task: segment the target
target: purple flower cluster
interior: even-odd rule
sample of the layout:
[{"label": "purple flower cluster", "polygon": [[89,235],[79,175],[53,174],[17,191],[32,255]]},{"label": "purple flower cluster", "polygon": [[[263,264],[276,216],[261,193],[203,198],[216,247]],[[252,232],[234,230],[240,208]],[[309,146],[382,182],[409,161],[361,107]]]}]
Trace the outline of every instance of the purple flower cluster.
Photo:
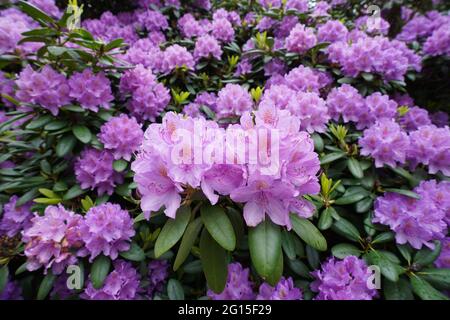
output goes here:
[{"label": "purple flower cluster", "polygon": [[358,258],[354,256],[347,256],[342,260],[338,260],[331,258],[322,265],[321,270],[315,270],[312,274],[316,280],[311,284],[311,289],[318,293],[314,300],[371,300],[377,295],[377,291],[368,287],[368,281],[371,274],[364,260]]},{"label": "purple flower cluster", "polygon": [[205,22],[208,20],[204,21],[200,21],[196,20],[194,16],[191,14],[189,12],[178,19],[178,27],[182,34],[183,35],[188,38],[203,36],[207,32],[210,27],[209,22],[209,20],[207,24]]},{"label": "purple flower cluster", "polygon": [[[119,16],[114,16],[111,12],[107,11],[101,15],[99,19],[88,19],[83,21],[82,26],[88,30],[95,38],[102,40],[106,42],[112,41],[118,38],[122,38],[127,43],[133,44],[138,38],[135,28],[129,21],[119,19]],[[137,18],[133,17],[132,19],[134,20]]]},{"label": "purple flower cluster", "polygon": [[105,150],[102,151],[88,148],[82,151],[80,156],[77,160],[74,167],[77,180],[83,189],[96,189],[99,195],[106,193],[111,195],[113,192],[116,184],[120,184],[124,181],[122,175],[113,169],[113,165],[114,157],[109,151]]},{"label": "purple flower cluster", "polygon": [[441,250],[440,254],[438,258],[434,263],[436,267],[441,268],[445,268],[449,269],[450,267],[450,237],[447,237],[441,241]]},{"label": "purple flower cluster", "polygon": [[423,48],[424,52],[429,55],[434,56],[441,55],[445,55],[450,56],[450,19],[449,22],[436,29],[426,41]]},{"label": "purple flower cluster", "polygon": [[32,217],[31,209],[32,203],[30,202],[24,204],[20,206],[16,207],[17,200],[20,198],[15,195],[10,198],[9,202],[4,205],[3,210],[3,214],[0,220],[0,235],[4,234],[11,238],[20,233],[24,229],[28,228],[30,225],[30,220]]},{"label": "purple flower cluster", "polygon": [[87,213],[79,229],[80,235],[84,245],[80,253],[82,256],[89,255],[91,263],[100,253],[110,257],[114,260],[117,258],[120,251],[125,251],[129,249],[131,238],[135,235],[135,231],[133,227],[133,221],[127,210],[122,210],[120,206],[116,204],[107,203],[91,208]]},{"label": "purple flower cluster", "polygon": [[170,46],[163,52],[162,57],[161,66],[160,68],[163,73],[168,73],[172,71],[177,68],[181,68],[184,67],[188,69],[193,69],[195,65],[194,59],[192,55],[186,48],[181,46],[177,44],[173,44],[175,45]]},{"label": "purple flower cluster", "polygon": [[28,66],[24,68],[16,82],[17,87],[16,96],[19,101],[27,103],[38,104],[49,111],[56,116],[59,112],[60,107],[69,103],[70,99],[69,95],[71,92],[69,86],[65,77],[54,70],[48,65],[44,66],[41,71],[34,71],[29,64]]},{"label": "purple flower cluster", "polygon": [[99,139],[104,145],[105,149],[110,150],[116,160],[123,158],[128,161],[131,159],[131,155],[138,149],[143,139],[143,132],[140,125],[135,118],[129,118],[126,114],[122,114],[119,116],[113,117],[100,128]]},{"label": "purple flower cluster", "polygon": [[415,199],[395,193],[388,192],[382,197],[377,198],[375,205],[375,211],[373,222],[384,224],[389,226],[396,234],[396,242],[400,244],[408,243],[414,248],[421,249],[423,245],[434,249],[432,240],[441,239],[445,236],[447,229],[447,224],[445,220],[450,208],[448,198],[450,194],[450,186],[447,181],[439,184],[432,180],[430,181],[423,181],[413,190],[420,196],[420,200]]},{"label": "purple flower cluster", "polygon": [[295,287],[292,278],[287,278],[282,277],[275,287],[270,286],[267,282],[260,285],[258,294],[256,298],[258,300],[302,300],[302,294],[301,290]]},{"label": "purple flower cluster", "polygon": [[404,129],[409,132],[416,130],[421,127],[431,125],[431,120],[428,111],[419,107],[415,106],[408,109],[407,113],[400,118],[399,122]]},{"label": "purple flower cluster", "polygon": [[421,59],[402,42],[395,40],[390,41],[389,39],[381,36],[373,37],[359,35],[354,41],[341,41],[335,42],[328,47],[328,56],[331,62],[341,65],[345,75],[352,77],[358,76],[361,72],[372,73],[377,73],[383,76],[384,80],[403,80],[405,75],[410,67],[420,72],[421,64]]},{"label": "purple flower cluster", "polygon": [[214,19],[211,26],[211,33],[216,39],[221,41],[225,43],[231,42],[234,38],[235,34],[232,24],[225,18],[217,18],[219,19]]},{"label": "purple flower cluster", "polygon": [[110,109],[110,103],[114,98],[112,94],[110,80],[101,72],[94,74],[91,69],[86,69],[81,72],[79,72],[72,75],[68,82],[70,89],[69,96],[77,100],[83,108],[96,112],[97,112],[99,106],[105,109]]},{"label": "purple flower cluster", "polygon": [[325,132],[326,130],[328,121],[330,120],[330,116],[328,114],[328,109],[324,100],[320,98],[318,94],[314,92],[298,92],[295,97],[291,99],[287,107],[290,112],[294,115],[298,116],[301,122],[300,125],[300,129],[306,131],[310,133],[315,132]]},{"label": "purple flower cluster", "polygon": [[148,273],[149,283],[147,291],[149,297],[152,298],[156,292],[161,292],[169,274],[169,264],[167,260],[152,260],[148,265]]},{"label": "purple flower cluster", "polygon": [[252,300],[256,297],[253,291],[253,285],[249,278],[249,274],[250,270],[247,268],[243,268],[241,264],[237,263],[232,263],[228,265],[228,273],[227,282],[224,290],[219,294],[215,293],[211,290],[208,290],[208,296],[213,300]]},{"label": "purple flower cluster", "polygon": [[137,271],[130,262],[128,262],[121,260],[116,260],[114,263],[114,270],[108,274],[102,287],[98,289],[93,288],[92,282],[89,282],[81,297],[88,300],[134,300],[140,292],[140,277]]},{"label": "purple flower cluster", "polygon": [[332,89],[327,98],[327,105],[329,109],[329,113],[332,118],[337,121],[342,117],[344,122],[358,122],[360,113],[364,109],[365,103],[364,99],[359,93],[357,89],[348,84],[343,84],[342,86]]},{"label": "purple flower cluster", "polygon": [[318,27],[317,37],[319,42],[331,42],[331,43],[339,41],[344,41],[347,40],[348,30],[343,23],[337,20],[330,20]]},{"label": "purple flower cluster", "polygon": [[286,39],[285,46],[288,51],[303,54],[311,48],[317,44],[317,39],[313,29],[305,26],[305,25],[299,23],[292,29],[289,35]]},{"label": "purple flower cluster", "polygon": [[414,167],[418,164],[428,165],[428,172],[431,174],[435,174],[439,171],[448,176],[450,175],[450,129],[448,126],[441,128],[431,125],[427,126],[421,126],[418,130],[410,132],[410,146],[408,152],[408,160],[412,167]]},{"label": "purple flower cluster", "polygon": [[370,156],[375,159],[375,167],[381,167],[386,164],[392,167],[396,167],[398,163],[403,164],[405,163],[408,150],[410,144],[410,140],[408,136],[394,120],[390,119],[382,119],[368,129],[364,130],[363,135],[359,140],[359,144],[361,148],[361,154],[365,156]]},{"label": "purple flower cluster", "polygon": [[69,264],[75,264],[77,260],[76,255],[72,252],[82,246],[82,241],[80,237],[79,228],[82,217],[58,205],[59,206],[48,206],[43,216],[36,214],[31,220],[31,226],[23,232],[23,241],[25,244],[25,254],[27,258],[27,270],[32,271],[44,267],[45,271],[51,269],[54,274],[60,274]]},{"label": "purple flower cluster", "polygon": [[161,113],[170,101],[170,96],[167,88],[162,84],[156,81],[156,78],[150,70],[141,65],[137,65],[134,69],[126,71],[122,77],[120,83],[120,90],[123,96],[131,93],[131,98],[127,106],[133,115],[139,120],[147,120],[154,121],[157,116]]},{"label": "purple flower cluster", "polygon": [[222,50],[220,45],[218,41],[212,36],[208,35],[203,35],[196,40],[194,51],[194,58],[196,59],[213,57],[216,59],[220,60],[220,58],[222,54]]},{"label": "purple flower cluster", "polygon": [[233,115],[241,115],[245,112],[251,111],[253,106],[253,101],[250,95],[246,89],[239,85],[235,84],[227,84],[224,88],[219,91],[217,101],[217,108],[219,117],[227,117]]}]

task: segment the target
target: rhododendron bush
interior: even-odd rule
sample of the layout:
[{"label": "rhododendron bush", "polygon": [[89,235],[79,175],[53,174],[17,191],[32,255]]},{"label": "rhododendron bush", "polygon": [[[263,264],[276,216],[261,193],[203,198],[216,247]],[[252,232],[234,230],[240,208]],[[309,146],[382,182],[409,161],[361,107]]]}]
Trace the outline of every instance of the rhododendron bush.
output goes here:
[{"label": "rhododendron bush", "polygon": [[0,10],[0,299],[94,299],[159,300],[163,299],[264,300],[372,300],[447,299],[450,286],[450,141],[449,115],[450,18],[446,1],[259,0],[255,1],[165,0],[108,1],[78,1],[31,0],[2,3]]}]

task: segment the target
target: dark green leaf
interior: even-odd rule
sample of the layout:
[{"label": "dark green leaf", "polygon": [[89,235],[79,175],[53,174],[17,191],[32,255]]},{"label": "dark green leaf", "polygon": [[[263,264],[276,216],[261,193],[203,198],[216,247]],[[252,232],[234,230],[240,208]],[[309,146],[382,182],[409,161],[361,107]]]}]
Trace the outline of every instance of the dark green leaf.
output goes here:
[{"label": "dark green leaf", "polygon": [[318,229],[307,219],[301,218],[294,214],[291,214],[291,220],[293,228],[295,232],[298,236],[308,244],[314,248],[320,251],[325,251],[327,248],[327,244],[326,240]]},{"label": "dark green leaf", "polygon": [[48,271],[48,272],[43,279],[39,287],[37,294],[37,300],[44,300],[47,296],[51,289],[52,289],[54,281],[55,281],[56,277],[57,276],[53,275],[51,271]]},{"label": "dark green leaf", "polygon": [[201,217],[205,226],[208,230],[211,236],[225,249],[229,251],[233,251],[235,247],[236,243],[236,239],[233,227],[228,217],[225,212],[222,208],[218,206],[205,205],[200,208],[201,213]]},{"label": "dark green leaf", "polygon": [[422,197],[416,193],[410,190],[394,188],[385,188],[384,190],[387,192],[391,192],[401,194],[406,196],[409,197],[416,199],[420,199]]},{"label": "dark green leaf", "polygon": [[296,256],[295,247],[294,236],[286,230],[282,230],[282,248],[285,253],[289,259],[293,260]]},{"label": "dark green leaf", "polygon": [[345,257],[350,255],[358,257],[361,255],[361,250],[359,249],[355,246],[350,244],[342,243],[343,244],[338,244],[332,247],[331,251],[333,255],[334,256],[340,259],[344,259]]},{"label": "dark green leaf", "polygon": [[327,164],[342,158],[347,154],[343,152],[334,152],[329,154],[328,154],[324,156],[320,159],[320,164],[322,165]]},{"label": "dark green leaf", "polygon": [[17,4],[22,11],[31,17],[35,20],[42,24],[54,24],[55,20],[49,16],[44,12],[35,6],[25,1],[19,1],[18,4]]},{"label": "dark green leaf", "polygon": [[92,135],[88,127],[87,127],[83,125],[75,125],[72,129],[72,131],[76,138],[82,142],[86,144],[90,142]]},{"label": "dark green leaf", "polygon": [[183,234],[188,224],[191,215],[191,211],[189,206],[183,206],[177,210],[176,217],[175,219],[169,219],[164,226],[161,231],[156,241],[154,251],[155,249],[155,257],[159,257],[170,249],[179,241]]},{"label": "dark green leaf", "polygon": [[359,163],[355,158],[349,158],[347,161],[347,166],[349,170],[354,177],[358,179],[362,179],[364,176],[364,174],[360,164]]},{"label": "dark green leaf", "polygon": [[70,152],[71,152],[76,143],[76,138],[72,135],[67,135],[63,137],[62,137],[60,141],[57,143],[56,148],[56,155],[59,157],[63,157],[69,153]]},{"label": "dark green leaf", "polygon": [[102,287],[105,279],[109,272],[111,263],[111,260],[107,257],[103,255],[99,255],[101,256],[96,257],[91,267],[90,279],[91,279],[94,289],[98,289]]},{"label": "dark green leaf", "polygon": [[198,218],[193,221],[189,223],[183,236],[174,262],[173,269],[175,272],[181,266],[188,256],[202,227],[202,222],[201,218]]},{"label": "dark green leaf", "polygon": [[0,267],[0,294],[1,294],[6,286],[7,282],[8,282],[9,270],[7,265],[2,265],[4,266]]},{"label": "dark green leaf", "polygon": [[170,300],[184,300],[184,292],[183,288],[181,284],[178,280],[174,279],[170,279],[168,282],[167,289],[168,296]]},{"label": "dark green leaf", "polygon": [[113,167],[116,172],[122,172],[127,168],[128,164],[128,162],[122,159],[118,160],[115,160],[113,163]]},{"label": "dark green leaf", "polygon": [[449,298],[437,290],[430,284],[427,281],[416,275],[414,275],[410,278],[410,282],[412,286],[413,292],[423,300],[449,300]]},{"label": "dark green leaf", "polygon": [[200,238],[200,253],[203,269],[207,282],[209,288],[216,293],[221,293],[225,287],[228,274],[228,270],[227,253],[210,235],[206,228],[204,228]]},{"label": "dark green leaf", "polygon": [[334,231],[339,234],[348,239],[353,241],[358,242],[360,238],[360,234],[358,230],[352,223],[342,218],[336,221],[335,221],[332,227],[333,231]]},{"label": "dark green leaf", "polygon": [[372,251],[365,255],[369,259],[370,263],[379,267],[382,274],[383,275],[389,280],[394,282],[398,281],[399,275],[399,266],[396,265],[389,259],[387,257],[384,253],[377,251]]},{"label": "dark green leaf", "polygon": [[413,262],[420,267],[426,266],[432,263],[438,258],[441,251],[441,245],[440,241],[434,241],[434,249],[432,250],[428,248],[423,248],[418,252],[415,254]]},{"label": "dark green leaf", "polygon": [[129,250],[119,253],[121,254],[119,255],[128,260],[135,261],[139,262],[145,260],[145,254],[141,247],[136,243],[134,242],[132,242]]},{"label": "dark green leaf", "polygon": [[63,197],[64,202],[65,201],[70,200],[76,197],[77,197],[87,191],[84,190],[82,189],[81,188],[79,185],[75,185],[69,189],[65,194]]},{"label": "dark green leaf", "polygon": [[274,272],[277,266],[277,261],[280,257],[281,249],[281,233],[279,227],[275,225],[267,219],[257,226],[249,229],[249,238],[248,240],[251,259],[255,268],[259,275],[265,279],[267,279],[270,274]]},{"label": "dark green leaf", "polygon": [[384,284],[383,288],[384,296],[386,300],[414,300],[414,297],[412,293],[410,284],[409,283],[406,279],[402,278],[400,278],[397,282],[393,282],[386,279],[384,280]]},{"label": "dark green leaf", "polygon": [[389,232],[384,232],[376,236],[372,241],[373,244],[378,243],[384,243],[393,241],[395,239],[395,235],[393,232],[387,231]]},{"label": "dark green leaf", "polygon": [[333,222],[333,212],[335,212],[335,209],[332,207],[328,207],[324,209],[320,215],[320,217],[318,223],[318,228],[321,230],[326,230],[330,228]]}]

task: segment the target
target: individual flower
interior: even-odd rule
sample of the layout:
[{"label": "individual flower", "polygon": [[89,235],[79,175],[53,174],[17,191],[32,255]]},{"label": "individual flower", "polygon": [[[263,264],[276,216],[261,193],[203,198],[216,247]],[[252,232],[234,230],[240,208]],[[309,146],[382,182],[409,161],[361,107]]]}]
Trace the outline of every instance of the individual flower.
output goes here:
[{"label": "individual flower", "polygon": [[414,167],[418,164],[428,165],[428,172],[431,174],[436,174],[439,170],[445,175],[450,176],[450,129],[448,126],[441,128],[439,128],[433,125],[421,126],[418,130],[410,132],[410,139],[411,143],[407,153],[408,159],[412,167]]},{"label": "individual flower", "polygon": [[0,220],[0,234],[4,234],[11,238],[30,226],[30,220],[32,217],[31,209],[32,203],[28,202],[20,206],[16,206],[17,200],[20,198],[14,194],[10,199],[9,202],[4,205],[3,210],[3,214]]},{"label": "individual flower", "polygon": [[[409,243],[414,249],[421,249],[423,245],[430,248],[434,248],[433,240],[442,239],[446,233],[447,225],[445,221],[446,213],[439,204],[434,194],[437,186],[435,181],[423,181],[413,190],[420,196],[420,200],[411,198],[400,194],[387,192],[383,197],[378,197],[375,203],[374,217],[373,222],[384,224],[389,226],[395,233],[397,243],[402,244]],[[448,200],[444,199],[440,201],[446,201],[448,210]],[[449,194],[447,189],[446,195]]]},{"label": "individual flower", "polygon": [[122,175],[113,169],[113,165],[114,157],[109,151],[105,150],[101,151],[93,148],[88,148],[82,151],[80,156],[77,160],[74,167],[77,180],[83,189],[96,189],[99,195],[106,193],[110,195],[112,194],[116,185],[122,183],[123,179]]},{"label": "individual flower", "polygon": [[68,83],[70,88],[69,96],[77,100],[83,108],[90,110],[97,113],[100,106],[105,109],[110,109],[110,103],[113,99],[110,82],[106,76],[101,72],[94,74],[91,69],[85,69],[84,71],[73,74],[70,78]]},{"label": "individual flower", "polygon": [[161,292],[169,274],[169,268],[170,266],[167,260],[152,260],[148,265],[148,273],[149,285],[147,290],[149,297],[153,297],[156,292]]},{"label": "individual flower", "polygon": [[103,286],[96,290],[90,280],[81,297],[88,300],[133,300],[137,298],[140,291],[140,277],[137,271],[130,262],[128,262],[120,259],[113,262],[114,269],[105,279]]},{"label": "individual flower", "polygon": [[259,286],[259,292],[256,299],[259,300],[302,300],[302,291],[298,288],[294,287],[294,283],[292,277],[286,278],[282,277],[275,287],[270,286],[269,284],[265,282]]},{"label": "individual flower", "polygon": [[252,111],[253,102],[251,96],[247,90],[241,86],[237,84],[228,84],[218,92],[217,104],[218,116],[222,117],[226,117],[232,115],[240,115],[247,111]]},{"label": "individual flower", "polygon": [[288,51],[297,53],[302,54],[309,50],[317,44],[317,39],[312,28],[306,27],[305,25],[298,23],[291,31],[289,35],[286,39],[285,46]]},{"label": "individual flower", "polygon": [[364,130],[363,135],[359,140],[359,144],[361,148],[361,154],[365,156],[371,156],[375,161],[375,166],[378,168],[386,164],[392,167],[396,167],[399,164],[405,163],[408,149],[410,145],[410,140],[408,136],[393,119],[381,119],[368,129]]},{"label": "individual flower", "polygon": [[22,102],[40,105],[51,112],[55,117],[59,112],[59,108],[69,103],[70,101],[70,89],[67,83],[66,77],[52,69],[49,65],[45,65],[40,71],[34,71],[29,64],[22,71],[16,81],[17,88],[16,95],[17,99]]},{"label": "individual flower", "polygon": [[31,271],[37,270],[43,266],[46,272],[50,269],[55,274],[60,274],[69,265],[77,263],[76,252],[83,244],[80,235],[79,230],[82,218],[81,216],[65,209],[62,205],[50,206],[46,207],[43,217],[36,213],[31,220],[31,226],[23,232],[23,241],[25,244],[25,248],[24,252],[27,258],[27,269]]},{"label": "individual flower", "polygon": [[196,40],[194,51],[194,58],[198,59],[201,58],[206,58],[213,57],[216,59],[220,60],[220,58],[222,54],[222,50],[219,43],[213,36],[207,35],[203,35]]},{"label": "individual flower", "polygon": [[115,159],[117,160],[122,158],[128,161],[131,159],[131,155],[138,149],[143,139],[143,132],[140,125],[135,118],[129,118],[126,114],[122,114],[119,116],[113,117],[100,128],[99,139],[103,144],[105,148],[111,151]]},{"label": "individual flower", "polygon": [[101,205],[90,208],[86,214],[83,222],[80,228],[81,237],[84,243],[84,246],[81,255],[89,255],[91,262],[100,254],[111,257],[112,261],[118,257],[119,252],[128,250],[130,247],[131,239],[135,234],[133,227],[133,220],[127,211],[122,209],[118,204],[106,203]]},{"label": "individual flower", "polygon": [[321,269],[311,272],[315,279],[311,284],[311,289],[318,293],[314,300],[371,300],[377,295],[377,291],[369,287],[369,278],[372,274],[363,260],[353,256],[348,256],[341,260],[337,260],[333,257],[322,264]]},{"label": "individual flower", "polygon": [[226,285],[224,289],[221,293],[216,293],[209,289],[207,295],[213,300],[253,300],[255,296],[252,287],[252,283],[249,278],[249,274],[250,270],[247,268],[243,268],[241,264],[236,262],[228,265],[228,274],[227,281]]}]

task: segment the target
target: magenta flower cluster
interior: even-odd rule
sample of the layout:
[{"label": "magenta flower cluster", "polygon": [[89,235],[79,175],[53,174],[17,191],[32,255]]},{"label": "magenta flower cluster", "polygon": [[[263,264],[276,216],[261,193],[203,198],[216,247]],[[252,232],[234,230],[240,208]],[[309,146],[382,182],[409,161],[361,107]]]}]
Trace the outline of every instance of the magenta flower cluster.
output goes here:
[{"label": "magenta flower cluster", "polygon": [[0,220],[0,235],[4,234],[11,238],[17,235],[24,229],[28,228],[30,224],[30,220],[32,217],[31,209],[32,203],[28,202],[20,206],[16,206],[19,197],[15,195],[10,198],[10,200],[3,207],[3,213]]}]

